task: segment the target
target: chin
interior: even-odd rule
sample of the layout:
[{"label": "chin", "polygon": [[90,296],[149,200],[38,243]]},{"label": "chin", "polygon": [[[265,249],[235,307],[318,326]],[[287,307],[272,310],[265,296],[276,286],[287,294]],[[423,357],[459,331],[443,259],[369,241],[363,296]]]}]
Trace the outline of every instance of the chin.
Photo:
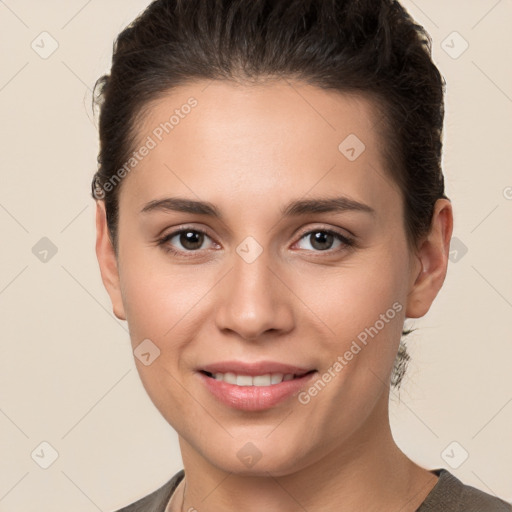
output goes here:
[{"label": "chin", "polygon": [[223,471],[246,476],[283,476],[291,474],[305,466],[304,449],[303,440],[298,439],[295,446],[289,443],[284,444],[282,439],[277,439],[273,442],[269,442],[269,439],[259,439],[246,436],[242,442],[233,439],[231,445],[220,446],[214,453],[207,453],[203,452],[203,456],[208,459],[210,463]]}]

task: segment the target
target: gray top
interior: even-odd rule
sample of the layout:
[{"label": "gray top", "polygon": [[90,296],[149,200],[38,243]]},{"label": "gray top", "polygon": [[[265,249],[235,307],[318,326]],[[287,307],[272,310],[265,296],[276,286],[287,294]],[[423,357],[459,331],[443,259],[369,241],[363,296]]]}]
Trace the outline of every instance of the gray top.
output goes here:
[{"label": "gray top", "polygon": [[[473,487],[464,484],[446,469],[437,469],[430,471],[440,477],[438,481],[416,512],[512,512],[512,505],[500,499]],[[117,511],[118,512],[164,512],[172,494],[184,476],[184,470],[180,470],[164,485],[152,493],[132,504]]]}]

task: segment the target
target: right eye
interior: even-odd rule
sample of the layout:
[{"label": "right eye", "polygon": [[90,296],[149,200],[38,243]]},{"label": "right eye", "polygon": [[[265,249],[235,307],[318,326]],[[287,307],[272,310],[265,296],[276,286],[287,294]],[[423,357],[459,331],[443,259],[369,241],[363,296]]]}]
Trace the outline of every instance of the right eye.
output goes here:
[{"label": "right eye", "polygon": [[[158,241],[158,245],[163,247],[165,251],[178,255],[182,254],[186,257],[184,253],[198,252],[203,244],[206,238],[211,240],[205,231],[195,228],[181,228],[179,229],[167,234]],[[176,245],[180,244],[181,248],[176,249]]]}]

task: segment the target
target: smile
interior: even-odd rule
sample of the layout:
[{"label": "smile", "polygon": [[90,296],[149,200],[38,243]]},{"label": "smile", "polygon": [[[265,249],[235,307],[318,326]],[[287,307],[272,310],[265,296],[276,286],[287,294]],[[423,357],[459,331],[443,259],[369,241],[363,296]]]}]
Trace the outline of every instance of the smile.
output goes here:
[{"label": "smile", "polygon": [[[255,370],[249,372],[246,368],[240,369],[238,374],[223,368],[224,372],[201,370],[196,373],[210,396],[220,403],[230,408],[250,412],[265,411],[291,399],[308,386],[318,373],[315,369],[308,371],[297,368],[297,373],[288,373],[279,372],[259,373]],[[240,373],[244,370],[248,373]]]},{"label": "smile", "polygon": [[250,375],[236,374],[232,372],[220,373],[213,374],[205,371],[203,373],[209,377],[216,380],[239,386],[257,386],[259,387],[276,385],[282,383],[280,382],[288,381],[299,378],[306,374],[312,372],[308,372],[300,374],[295,374],[289,373],[285,374],[281,373],[270,373],[259,375]]}]

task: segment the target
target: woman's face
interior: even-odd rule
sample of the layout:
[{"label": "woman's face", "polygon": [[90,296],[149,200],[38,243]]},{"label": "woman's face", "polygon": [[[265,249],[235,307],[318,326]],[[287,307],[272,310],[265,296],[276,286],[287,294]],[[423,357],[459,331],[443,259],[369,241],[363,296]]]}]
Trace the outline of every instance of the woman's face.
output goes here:
[{"label": "woman's face", "polygon": [[[312,86],[284,81],[255,86],[244,86],[215,81],[183,86],[151,105],[138,129],[137,155],[123,181],[119,201],[119,257],[116,269],[112,253],[103,250],[100,262],[116,315],[127,320],[139,374],[152,401],[180,436],[186,452],[226,471],[259,474],[269,471],[275,475],[291,473],[332,452],[347,453],[382,430],[387,423],[388,385],[405,316],[422,316],[434,297],[418,285],[422,262],[407,249],[402,195],[384,169],[377,129],[378,116],[365,98],[328,92]],[[106,247],[103,211],[99,202],[99,247]],[[204,373],[230,374],[221,381]],[[315,201],[327,201],[325,208]]]}]

